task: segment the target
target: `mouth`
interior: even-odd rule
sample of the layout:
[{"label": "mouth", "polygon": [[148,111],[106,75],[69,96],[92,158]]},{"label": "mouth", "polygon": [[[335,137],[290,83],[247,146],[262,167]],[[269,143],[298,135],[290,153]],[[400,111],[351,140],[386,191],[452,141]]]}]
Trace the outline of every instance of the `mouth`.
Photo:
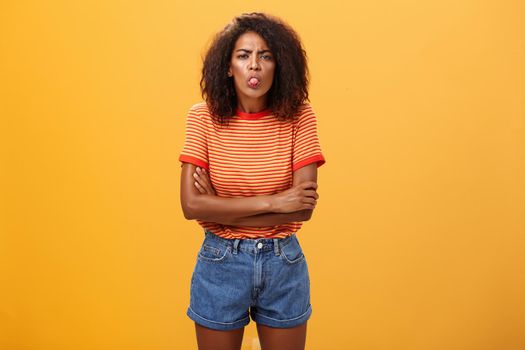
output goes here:
[{"label": "mouth", "polygon": [[254,88],[254,89],[260,86],[261,82],[260,78],[253,76],[248,78],[247,83],[250,88]]}]

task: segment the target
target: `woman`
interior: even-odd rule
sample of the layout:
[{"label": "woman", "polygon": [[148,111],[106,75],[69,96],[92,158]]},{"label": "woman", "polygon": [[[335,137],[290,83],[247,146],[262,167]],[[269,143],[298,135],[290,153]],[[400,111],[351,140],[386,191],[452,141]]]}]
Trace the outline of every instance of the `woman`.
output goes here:
[{"label": "woman", "polygon": [[262,349],[297,349],[305,349],[306,323],[312,312],[310,301],[310,282],[306,260],[295,234],[305,220],[309,220],[317,201],[317,168],[325,163],[317,135],[316,115],[308,102],[308,71],[305,52],[297,35],[292,28],[276,17],[261,13],[239,15],[216,36],[204,58],[201,83],[202,96],[207,101],[194,104],[187,114],[185,143],[179,159],[182,163],[181,186],[181,203],[186,219],[197,219],[205,234],[191,280],[190,299],[187,315],[194,321],[199,349],[240,349],[245,326],[253,319],[256,323]]}]

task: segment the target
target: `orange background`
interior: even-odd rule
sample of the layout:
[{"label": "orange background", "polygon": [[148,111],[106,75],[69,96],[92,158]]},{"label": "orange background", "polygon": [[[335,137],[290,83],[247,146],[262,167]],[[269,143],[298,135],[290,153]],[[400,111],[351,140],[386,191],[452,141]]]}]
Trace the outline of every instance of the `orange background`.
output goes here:
[{"label": "orange background", "polygon": [[[265,11],[282,17],[299,32],[308,54],[311,71],[311,100],[318,116],[319,138],[327,163],[319,169],[319,201],[313,216],[298,233],[310,268],[313,313],[308,325],[307,349],[414,350],[525,350],[525,26],[523,1],[361,1],[283,2],[227,1],[181,2],[177,1],[4,1],[0,6],[0,167],[0,348],[8,350],[81,349],[197,349],[193,323],[185,314],[189,299],[189,282],[203,234],[196,222],[184,220],[179,200],[180,172],[179,153],[183,146],[185,114],[191,105],[201,100],[198,86],[202,56],[214,33],[241,12]],[[258,349],[254,322],[245,331],[244,349]]]}]

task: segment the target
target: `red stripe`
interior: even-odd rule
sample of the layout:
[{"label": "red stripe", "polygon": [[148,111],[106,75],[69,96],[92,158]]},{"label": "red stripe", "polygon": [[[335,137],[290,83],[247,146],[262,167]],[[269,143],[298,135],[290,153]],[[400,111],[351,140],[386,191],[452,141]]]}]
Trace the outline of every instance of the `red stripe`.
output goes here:
[{"label": "red stripe", "polygon": [[191,163],[197,166],[202,167],[209,171],[209,167],[208,164],[197,158],[187,155],[180,155],[179,159],[180,160],[178,161]]},{"label": "red stripe", "polygon": [[[294,121],[280,121],[267,110],[256,113],[239,113],[230,120],[229,127],[214,124],[205,101],[192,105],[186,117],[186,132],[184,145],[178,160],[188,162],[207,169],[218,196],[227,197],[243,197],[278,193],[290,187],[292,183],[293,171],[316,161],[318,167],[325,163],[317,135],[317,123],[315,114],[310,104],[303,105]],[[200,226],[207,229],[224,238],[283,238],[293,234],[301,228],[303,222],[293,222],[281,225],[261,227],[232,226],[196,220]]]}]

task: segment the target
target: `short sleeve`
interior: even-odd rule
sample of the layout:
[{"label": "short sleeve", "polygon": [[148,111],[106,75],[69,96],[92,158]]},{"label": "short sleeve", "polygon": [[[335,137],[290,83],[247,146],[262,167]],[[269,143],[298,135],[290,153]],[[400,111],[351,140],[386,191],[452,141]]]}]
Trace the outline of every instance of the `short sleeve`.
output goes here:
[{"label": "short sleeve", "polygon": [[310,104],[306,104],[305,107],[301,111],[294,130],[293,148],[292,157],[292,170],[294,171],[302,167],[315,162],[317,163],[317,167],[319,167],[325,163],[325,158],[321,150],[317,129],[317,117]]},{"label": "short sleeve", "polygon": [[179,159],[182,168],[183,162],[191,163],[195,165],[209,170],[209,168],[207,134],[207,129],[203,113],[199,113],[199,103],[191,107],[187,113],[185,127],[185,140]]}]

